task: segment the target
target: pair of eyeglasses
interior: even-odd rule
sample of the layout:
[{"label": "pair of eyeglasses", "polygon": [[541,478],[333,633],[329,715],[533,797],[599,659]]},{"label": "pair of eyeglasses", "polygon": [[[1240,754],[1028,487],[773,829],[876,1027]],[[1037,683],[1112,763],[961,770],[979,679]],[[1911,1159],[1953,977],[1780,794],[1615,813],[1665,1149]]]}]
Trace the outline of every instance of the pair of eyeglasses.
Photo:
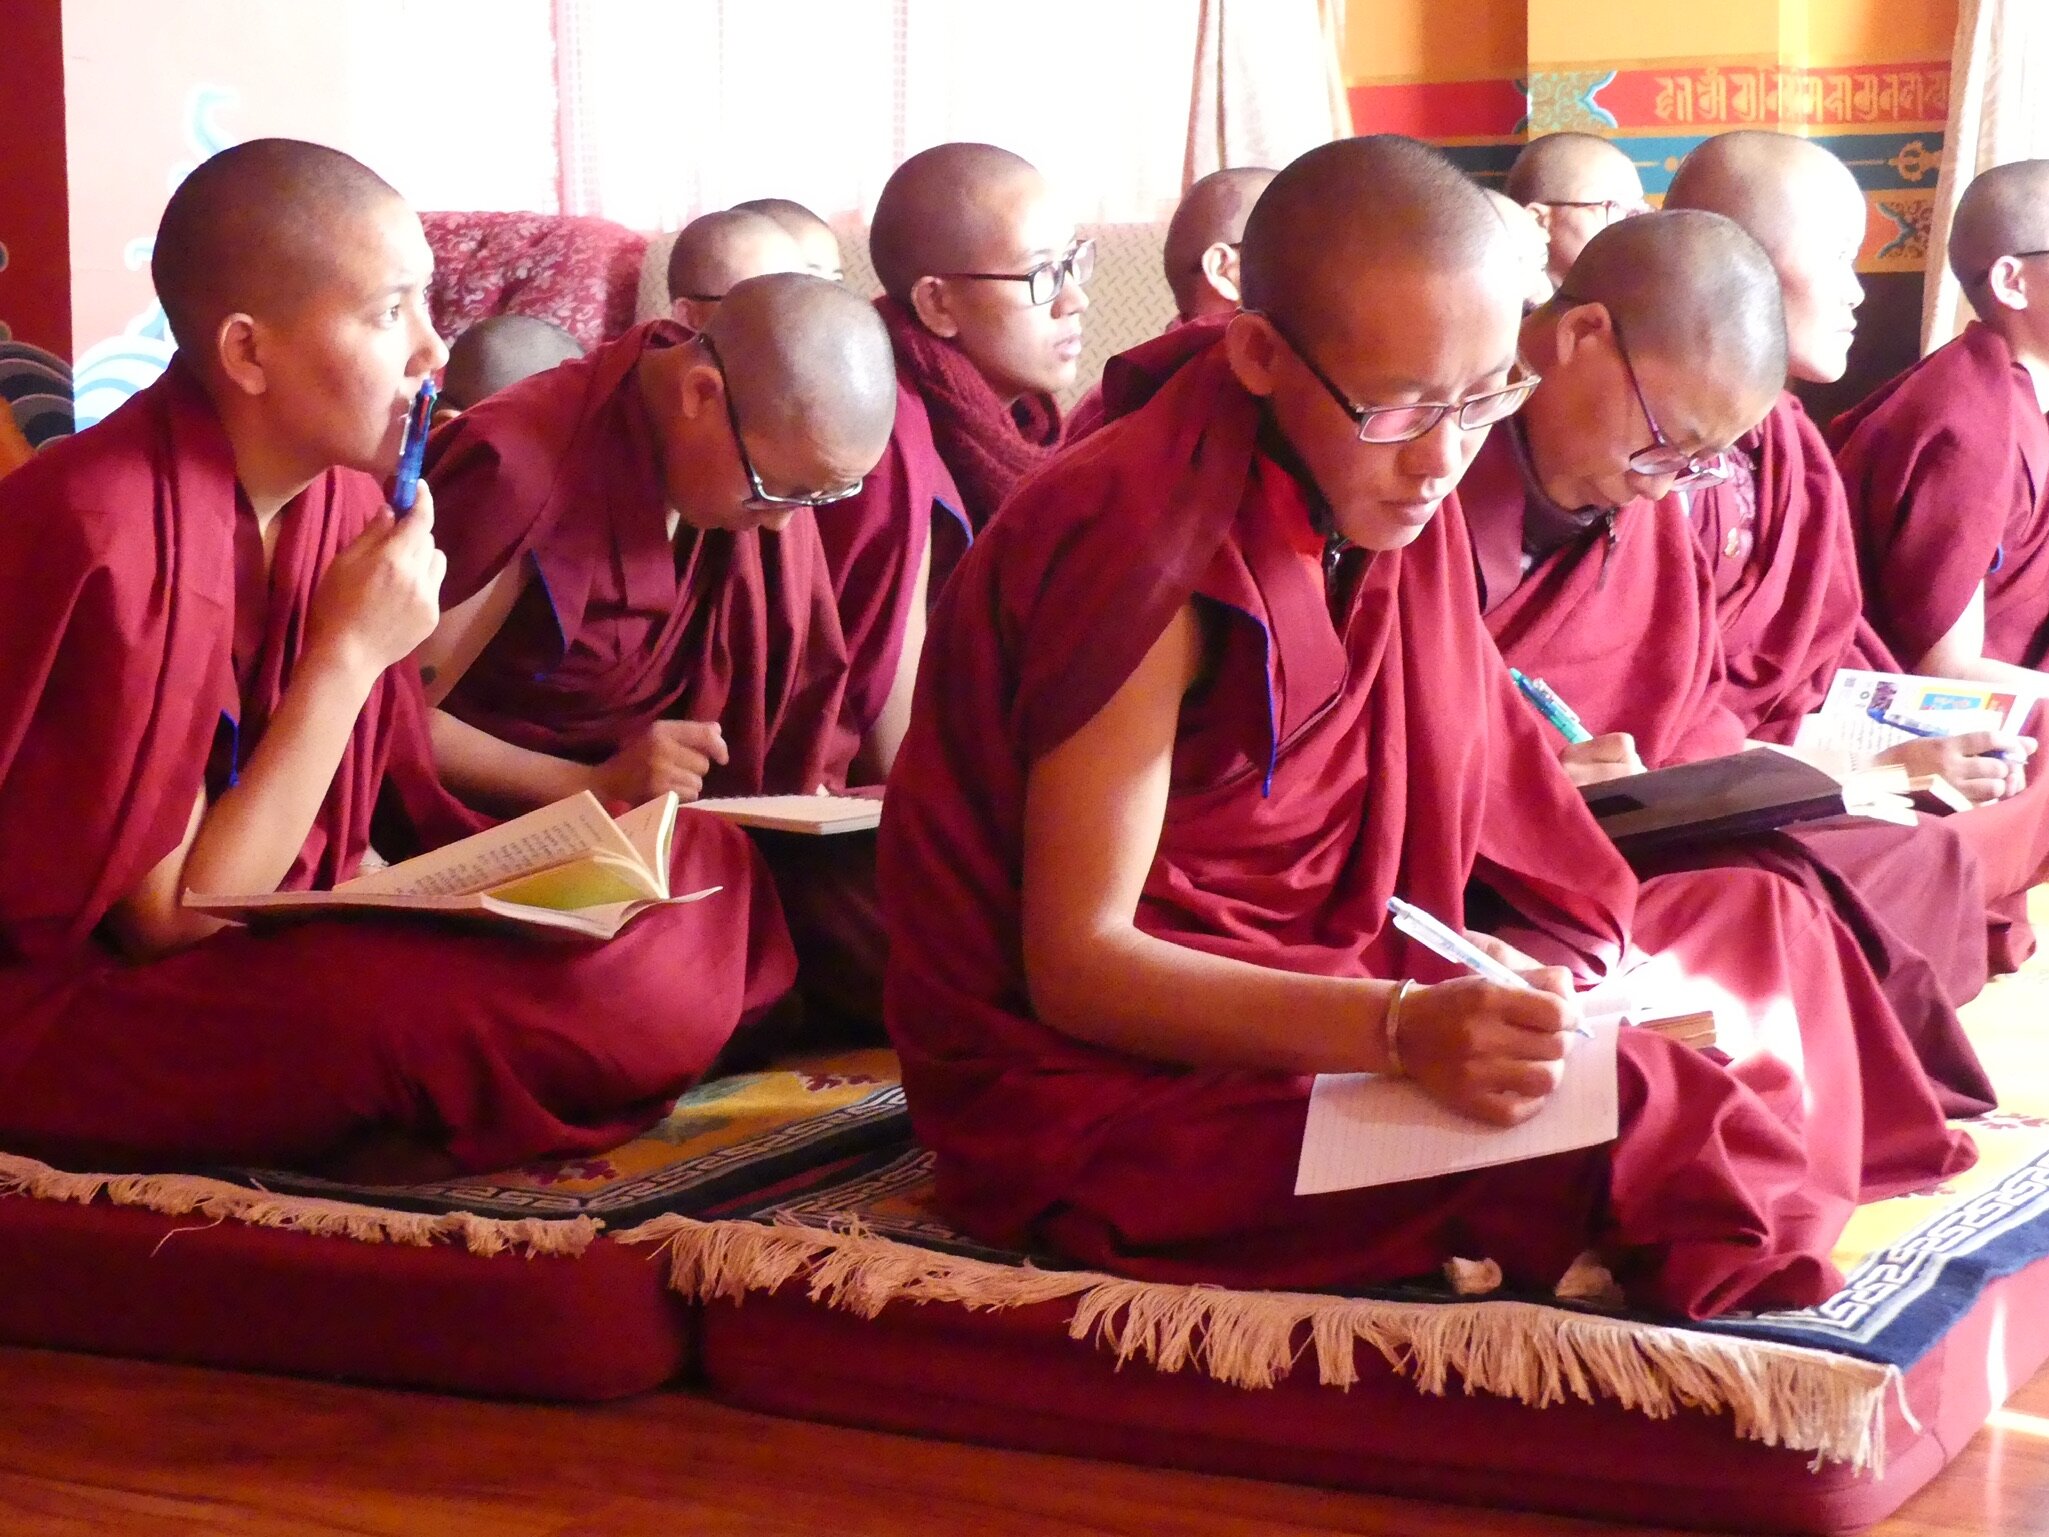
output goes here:
[{"label": "pair of eyeglasses", "polygon": [[[1672,477],[1670,490],[1725,481],[1733,471],[1728,454],[1720,451],[1695,455],[1675,445],[1669,440],[1656,420],[1628,352],[1619,320],[1610,310],[1609,315],[1617,353],[1653,439],[1652,443],[1630,455],[1626,463],[1630,472],[1648,478]],[[1558,297],[1568,305],[1585,302],[1561,293]]]},{"label": "pair of eyeglasses", "polygon": [[1638,202],[1612,199],[1594,200],[1535,199],[1547,206],[1557,208],[1577,208],[1602,210],[1605,221],[1611,223],[1646,211],[1644,205]]},{"label": "pair of eyeglasses", "polygon": [[773,494],[766,489],[746,447],[733,398],[729,377],[716,347],[707,333],[699,333],[696,339],[711,359],[720,376],[724,405],[740,464],[749,482],[751,493],[741,504],[745,510],[766,513],[828,505],[850,499],[862,492],[863,480],[858,478],[848,485],[821,492],[787,496]]},{"label": "pair of eyeglasses", "polygon": [[1092,279],[1095,268],[1095,241],[1086,237],[1078,241],[1061,257],[1035,266],[1025,273],[954,272],[932,274],[944,278],[1028,283],[1029,302],[1035,307],[1051,304],[1070,280],[1078,285],[1084,285]]},{"label": "pair of eyeglasses", "polygon": [[1362,406],[1355,403],[1314,361],[1300,343],[1264,311],[1246,311],[1261,316],[1355,425],[1360,442],[1379,444],[1405,443],[1427,435],[1452,413],[1461,431],[1476,431],[1498,423],[1518,411],[1542,379],[1517,357],[1520,375],[1500,389],[1473,394],[1455,402],[1424,402],[1387,406]]},{"label": "pair of eyeglasses", "polygon": [[[2049,249],[2038,249],[2004,253],[2000,259],[2010,258],[2020,260],[2049,255]],[[1974,288],[1981,286],[1990,279],[1993,268],[1989,266],[1972,282],[1966,286]]]}]

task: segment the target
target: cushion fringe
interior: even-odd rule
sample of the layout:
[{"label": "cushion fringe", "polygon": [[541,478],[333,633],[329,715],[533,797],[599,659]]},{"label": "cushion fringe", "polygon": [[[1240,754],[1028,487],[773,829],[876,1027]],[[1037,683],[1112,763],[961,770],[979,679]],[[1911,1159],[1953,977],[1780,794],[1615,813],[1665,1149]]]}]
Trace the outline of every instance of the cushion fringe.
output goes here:
[{"label": "cushion fringe", "polygon": [[1899,1369],[1815,1349],[1595,1315],[1519,1301],[1419,1303],[1136,1281],[1100,1273],[1005,1265],[943,1253],[875,1235],[855,1221],[825,1229],[794,1222],[704,1221],[666,1214],[617,1235],[620,1242],[654,1244],[667,1255],[673,1289],[696,1300],[730,1300],[801,1281],[812,1300],[872,1319],[891,1301],[945,1304],[979,1311],[1074,1298],[1068,1335],[1110,1348],[1119,1367],[1133,1359],[1163,1371],[1194,1370],[1241,1389],[1271,1388],[1304,1356],[1313,1356],[1319,1383],[1344,1390],[1358,1381],[1357,1351],[1368,1347],[1428,1394],[1443,1395],[1456,1377],[1466,1392],[1499,1395],[1534,1407],[1604,1398],[1658,1420],[1684,1410],[1727,1414],[1737,1437],[1814,1454],[1812,1466],[1846,1462],[1853,1471],[1884,1474],[1886,1401],[1905,1386]]},{"label": "cushion fringe", "polygon": [[284,1196],[191,1174],[104,1174],[68,1172],[19,1155],[0,1154],[0,1193],[87,1204],[98,1198],[170,1215],[190,1215],[368,1243],[392,1243],[423,1247],[446,1241],[460,1242],[471,1254],[488,1257],[508,1253],[530,1257],[577,1257],[598,1237],[599,1222],[587,1217],[568,1219],[494,1219],[467,1213],[416,1213],[311,1197]]}]

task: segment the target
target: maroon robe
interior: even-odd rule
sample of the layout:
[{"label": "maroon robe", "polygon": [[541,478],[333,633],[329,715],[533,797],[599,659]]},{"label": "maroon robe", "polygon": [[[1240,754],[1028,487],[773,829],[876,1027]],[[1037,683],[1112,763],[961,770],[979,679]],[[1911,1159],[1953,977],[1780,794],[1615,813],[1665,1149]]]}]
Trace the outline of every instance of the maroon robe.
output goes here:
[{"label": "maroon robe", "polygon": [[855,498],[818,509],[817,522],[849,656],[848,715],[864,740],[880,716],[894,684],[909,624],[918,570],[929,549],[932,562],[927,585],[928,609],[972,538],[958,488],[934,444],[932,426],[921,397],[903,379],[900,370],[894,423],[887,450]]},{"label": "maroon robe", "polygon": [[1979,585],[1985,586],[1985,656],[2032,668],[2049,663],[2049,429],[2028,374],[1999,333],[1975,321],[1960,336],[1887,383],[1864,403],[1833,421],[1829,433],[1856,526],[1867,614],[1892,651],[1911,669],[1956,624]]},{"label": "maroon robe", "polygon": [[[601,762],[629,737],[662,718],[719,722],[730,759],[705,775],[706,795],[842,791],[860,739],[847,715],[848,659],[814,515],[801,511],[782,532],[669,529],[654,426],[635,369],[647,351],[686,343],[689,334],[672,322],[655,320],[580,358],[500,391],[435,433],[425,469],[437,499],[437,536],[450,561],[441,601],[452,609],[514,561],[530,563],[534,575],[504,624],[442,704],[451,714],[505,741],[575,761]],[[873,891],[871,840],[770,840],[771,861],[803,966],[807,995],[835,1009],[879,1019],[883,933]]]},{"label": "maroon robe", "polygon": [[[1865,616],[1855,528],[1837,469],[1825,441],[1795,397],[1784,393],[1764,422],[1735,445],[1731,480],[1687,495],[1694,524],[1712,571],[1726,668],[1723,696],[1753,738],[1791,744],[1803,716],[1819,708],[1837,669],[1904,670]],[[2018,800],[1980,807],[1954,824],[1953,831],[1977,856],[1988,901],[1988,958],[1992,971],[2011,972],[2033,951],[2034,935],[2026,914],[2025,890],[2039,879],[2049,852],[2049,788],[2035,788]]]},{"label": "maroon robe", "polygon": [[1899,671],[1890,652],[1864,619],[1855,534],[1839,475],[1827,445],[1795,396],[1783,392],[1763,422],[1735,444],[1729,481],[1682,493],[1711,572],[1725,665],[1723,697],[1750,737],[1790,745],[1803,717],[1819,709],[1838,668]]},{"label": "maroon robe", "polygon": [[[744,839],[710,818],[685,818],[671,877],[681,889],[724,886],[705,902],[647,914],[615,941],[590,948],[388,918],[318,921],[266,931],[230,930],[158,961],[124,964],[99,933],[108,913],[180,842],[196,795],[220,793],[251,754],[293,673],[318,577],[383,505],[377,484],[354,471],[328,471],[283,512],[268,585],[235,548],[255,531],[226,436],[204,392],[180,362],[160,382],[0,485],[0,570],[26,574],[0,613],[0,1097],[0,1144],[83,1166],[240,1162],[345,1168],[365,1147],[385,1148],[387,1171],[499,1168],[537,1157],[598,1152],[639,1132],[712,1063],[736,1028],[787,991],[793,960],[767,878]],[[380,848],[395,858],[477,827],[435,781],[417,677],[402,663],[377,681],[286,888],[323,887],[355,874],[376,822]]]},{"label": "maroon robe", "polygon": [[[1071,1259],[1146,1278],[1294,1288],[1360,1286],[1432,1271],[1450,1254],[1496,1257],[1514,1284],[1550,1285],[1587,1243],[1604,1244],[1636,1301],[1690,1313],[1819,1300],[1839,1283],[1826,1255],[1858,1194],[1906,1187],[1969,1164],[1968,1140],[1949,1131],[1898,1033],[1857,1045],[1854,1015],[1891,1019],[1845,941],[1799,891],[1758,874],[1638,884],[1584,811],[1485,637],[1455,504],[1399,554],[1345,557],[1328,598],[1307,495],[1260,443],[1261,412],[1214,348],[1192,359],[1144,409],[1098,433],[1032,481],[971,551],[939,606],[882,833],[882,884],[893,928],[887,1011],[918,1136],[937,1153],[938,1195],[952,1221],[996,1243],[1045,1243]],[[1161,841],[1136,916],[1141,929],[1176,943],[1281,969],[1357,978],[1447,975],[1385,923],[1386,897],[1399,893],[1459,923],[1469,881],[1482,882],[1520,916],[1528,943],[1590,975],[1612,966],[1631,934],[1797,1030],[1805,1076],[1768,1052],[1727,1067],[1646,1031],[1621,1041],[1622,1137],[1612,1145],[1496,1169],[1302,1199],[1291,1194],[1311,1081],[1287,1074],[1189,1069],[1087,1045],[1034,1019],[1019,950],[1023,804],[1029,768],[1093,717],[1130,674],[1170,617],[1193,599],[1215,624],[1217,667],[1184,706]]]},{"label": "maroon robe", "polygon": [[[1487,625],[1507,662],[1556,689],[1594,733],[1630,732],[1647,768],[1740,751],[1746,735],[1730,700],[1747,709],[1751,698],[1726,686],[1717,612],[1707,561],[1678,496],[1598,514],[1576,514],[1551,503],[1536,485],[1517,422],[1510,422],[1483,445],[1461,488]],[[1981,990],[1987,975],[1984,885],[1977,865],[1950,820],[1924,819],[1911,829],[1847,816],[1750,838],[1661,853],[1645,869],[1759,867],[1796,882],[1837,913],[1856,939],[1952,1115],[1989,1110],[1994,1094],[1956,1015],[1957,1007]]]}]

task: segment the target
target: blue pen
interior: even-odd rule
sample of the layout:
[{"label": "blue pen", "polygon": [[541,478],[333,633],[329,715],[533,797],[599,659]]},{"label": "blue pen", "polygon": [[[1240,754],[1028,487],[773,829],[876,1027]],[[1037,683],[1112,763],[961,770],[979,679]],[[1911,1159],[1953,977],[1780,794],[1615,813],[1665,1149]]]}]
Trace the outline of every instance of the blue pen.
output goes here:
[{"label": "blue pen", "polygon": [[[1445,959],[1499,985],[1526,990],[1534,990],[1526,979],[1472,944],[1469,940],[1427,912],[1397,897],[1389,897],[1388,906],[1395,928]],[[1574,1027],[1578,1034],[1591,1038],[1592,1032],[1583,1022]]]},{"label": "blue pen", "polygon": [[432,413],[438,390],[432,378],[423,383],[407,416],[390,504],[396,514],[403,515],[411,511],[415,504]]},{"label": "blue pen", "polygon": [[[1867,715],[1879,723],[1921,739],[1948,739],[1953,733],[1922,725],[1906,718],[1898,716],[1879,706],[1874,705],[1867,708]],[[1988,754],[2008,763],[2015,761],[2010,751],[2001,749]]]},{"label": "blue pen", "polygon": [[1539,680],[1533,680],[1512,667],[1511,676],[1519,690],[1540,715],[1570,743],[1576,745],[1592,740],[1591,734],[1577,716],[1550,687]]}]

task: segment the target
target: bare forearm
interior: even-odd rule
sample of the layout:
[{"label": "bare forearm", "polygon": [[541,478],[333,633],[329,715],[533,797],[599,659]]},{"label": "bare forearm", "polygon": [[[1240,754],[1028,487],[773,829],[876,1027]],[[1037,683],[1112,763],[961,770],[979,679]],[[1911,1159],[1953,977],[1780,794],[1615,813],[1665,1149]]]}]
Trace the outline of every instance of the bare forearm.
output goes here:
[{"label": "bare forearm", "polygon": [[1301,1073],[1383,1070],[1385,1014],[1393,983],[1283,971],[1194,950],[1132,929],[1074,945],[1075,955],[1058,958],[1026,956],[1034,1007],[1042,1022],[1070,1036],[1146,1058],[1192,1066]]},{"label": "bare forearm", "polygon": [[550,804],[591,786],[591,766],[511,744],[440,709],[430,714],[430,732],[438,770],[444,782],[459,795],[474,804],[505,812],[519,812]]},{"label": "bare forearm", "polygon": [[208,810],[183,867],[181,885],[188,891],[248,894],[272,891],[291,869],[318,815],[377,674],[364,667],[308,658],[286,689],[256,750],[234,783]]},{"label": "bare forearm", "polygon": [[1947,654],[1939,647],[1922,660],[1919,670],[1925,674],[1988,683],[2005,689],[2039,694],[2049,690],[2049,676],[2042,671],[1978,655]]}]

